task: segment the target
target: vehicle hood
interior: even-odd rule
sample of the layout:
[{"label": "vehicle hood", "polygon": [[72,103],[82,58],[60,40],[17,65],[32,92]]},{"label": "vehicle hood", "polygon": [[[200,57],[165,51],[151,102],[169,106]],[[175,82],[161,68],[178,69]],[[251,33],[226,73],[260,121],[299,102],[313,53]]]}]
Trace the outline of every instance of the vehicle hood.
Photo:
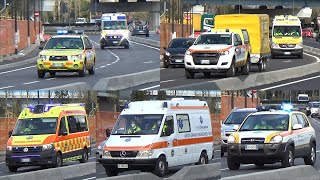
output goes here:
[{"label": "vehicle hood", "polygon": [[202,45],[192,45],[188,50],[192,52],[197,52],[201,51],[208,52],[212,51],[213,52],[221,51],[225,51],[231,48],[233,46],[229,45],[222,45],[224,44],[215,45],[209,44],[211,45],[202,44],[204,45],[200,44]]},{"label": "vehicle hood", "polygon": [[239,125],[237,124],[222,124],[221,129],[223,131],[235,131],[233,129],[234,125]]},{"label": "vehicle hood", "polygon": [[240,143],[242,138],[265,138],[265,142],[269,142],[271,138],[277,135],[282,133],[282,131],[274,131],[270,130],[272,131],[242,131],[233,133],[232,135],[236,137],[238,143]]},{"label": "vehicle hood", "polygon": [[102,34],[103,36],[108,35],[123,35],[130,32],[128,31],[130,30],[102,30]]},{"label": "vehicle hood", "polygon": [[175,55],[180,54],[184,55],[186,51],[188,48],[168,48],[166,51],[170,53],[171,55]]},{"label": "vehicle hood", "polygon": [[45,134],[47,135],[33,135],[15,136],[11,136],[8,141],[8,145],[11,146],[27,146],[40,145],[53,143],[55,138],[55,135],[49,134],[51,135]]},{"label": "vehicle hood", "polygon": [[302,42],[302,38],[300,37],[276,37],[278,38],[273,37],[272,40],[272,42],[279,44],[297,44]]},{"label": "vehicle hood", "polygon": [[117,135],[111,135],[106,143],[104,147],[104,149],[112,151],[127,150],[147,150],[151,148],[155,139],[157,135],[143,135],[139,136]]},{"label": "vehicle hood", "polygon": [[74,49],[52,49],[48,50],[44,50],[39,53],[39,55],[52,56],[67,56],[78,55],[84,52],[84,50]]}]

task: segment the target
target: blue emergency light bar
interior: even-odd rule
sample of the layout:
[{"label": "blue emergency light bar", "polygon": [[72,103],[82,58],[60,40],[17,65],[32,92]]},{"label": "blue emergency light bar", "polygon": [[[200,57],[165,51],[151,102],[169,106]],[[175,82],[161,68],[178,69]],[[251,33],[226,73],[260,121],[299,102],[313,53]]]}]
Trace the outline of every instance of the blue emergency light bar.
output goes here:
[{"label": "blue emergency light bar", "polygon": [[68,34],[68,30],[57,30],[57,34],[59,35]]},{"label": "blue emergency light bar", "polygon": [[282,110],[287,111],[292,111],[293,109],[293,105],[289,103],[282,103]]},{"label": "blue emergency light bar", "polygon": [[120,20],[126,20],[126,16],[118,16],[117,19]]},{"label": "blue emergency light bar", "polygon": [[84,30],[57,30],[57,35],[61,35],[74,34],[79,34],[80,35],[84,33]]},{"label": "blue emergency light bar", "polygon": [[61,106],[83,106],[84,108],[85,104],[85,103],[66,104],[62,104],[56,103],[58,104],[39,104],[33,105],[29,105],[25,108],[29,108],[30,110],[30,112],[37,113],[41,113],[48,112],[52,107]]}]

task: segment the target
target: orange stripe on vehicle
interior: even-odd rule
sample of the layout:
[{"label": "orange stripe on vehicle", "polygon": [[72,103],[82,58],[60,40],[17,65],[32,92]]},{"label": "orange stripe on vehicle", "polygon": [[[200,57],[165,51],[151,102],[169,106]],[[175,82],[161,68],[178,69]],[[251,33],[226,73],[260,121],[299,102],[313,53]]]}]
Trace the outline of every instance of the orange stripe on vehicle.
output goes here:
[{"label": "orange stripe on vehicle", "polygon": [[209,50],[203,50],[189,49],[189,51],[193,53],[198,52],[205,52],[203,53],[208,52],[206,53],[215,52],[221,52],[229,50],[229,49],[233,47],[231,46],[228,47],[223,49]]},{"label": "orange stripe on vehicle", "polygon": [[208,106],[171,106],[170,109],[180,109],[178,110],[183,109],[209,109]]},{"label": "orange stripe on vehicle", "polygon": [[66,62],[66,65],[72,65],[74,63],[72,62]]},{"label": "orange stripe on vehicle", "polygon": [[303,132],[312,131],[313,130],[312,127],[310,127],[306,128],[297,130],[292,130],[279,134],[283,137],[290,135],[299,133]]},{"label": "orange stripe on vehicle", "polygon": [[55,138],[58,136],[54,135],[50,135],[52,136],[48,136],[43,142],[43,144],[49,144],[55,142]]},{"label": "orange stripe on vehicle", "polygon": [[8,146],[12,146],[12,139],[13,141],[12,135],[8,140],[7,144]]},{"label": "orange stripe on vehicle", "polygon": [[51,63],[49,62],[43,62],[44,65],[51,65]]},{"label": "orange stripe on vehicle", "polygon": [[180,146],[189,145],[202,143],[213,142],[213,136],[210,136],[206,137],[202,137],[196,138],[186,139],[176,140],[178,141],[177,143],[178,145],[176,146]]}]

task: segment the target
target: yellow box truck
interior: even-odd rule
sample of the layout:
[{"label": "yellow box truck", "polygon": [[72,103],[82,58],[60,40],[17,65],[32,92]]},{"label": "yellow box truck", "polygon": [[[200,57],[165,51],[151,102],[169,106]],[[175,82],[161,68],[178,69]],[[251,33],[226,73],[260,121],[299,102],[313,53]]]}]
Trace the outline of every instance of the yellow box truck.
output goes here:
[{"label": "yellow box truck", "polygon": [[257,65],[260,71],[266,71],[266,64],[271,55],[270,51],[269,28],[269,15],[265,14],[228,14],[226,15],[219,15],[215,16],[214,25],[215,28],[226,28],[245,29],[248,31],[250,44],[251,46],[251,50],[250,59],[251,65]]}]

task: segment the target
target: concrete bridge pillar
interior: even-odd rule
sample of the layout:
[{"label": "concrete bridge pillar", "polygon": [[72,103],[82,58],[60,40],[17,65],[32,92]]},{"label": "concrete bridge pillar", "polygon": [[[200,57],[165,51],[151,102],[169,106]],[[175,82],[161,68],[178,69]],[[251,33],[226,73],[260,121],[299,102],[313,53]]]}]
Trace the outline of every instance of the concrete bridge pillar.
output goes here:
[{"label": "concrete bridge pillar", "polygon": [[160,11],[150,11],[149,14],[149,22],[150,30],[155,30],[160,24]]}]

